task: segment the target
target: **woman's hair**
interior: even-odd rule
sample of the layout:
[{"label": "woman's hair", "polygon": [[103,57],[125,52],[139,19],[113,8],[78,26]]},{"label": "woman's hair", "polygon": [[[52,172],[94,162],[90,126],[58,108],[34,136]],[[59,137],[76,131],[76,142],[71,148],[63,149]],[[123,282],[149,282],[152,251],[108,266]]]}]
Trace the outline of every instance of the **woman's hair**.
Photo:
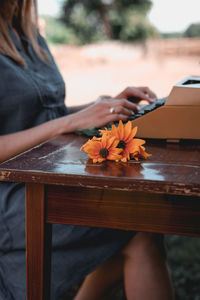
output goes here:
[{"label": "woman's hair", "polygon": [[48,57],[47,52],[41,49],[38,43],[38,33],[37,29],[38,25],[37,4],[37,0],[0,0],[0,53],[7,56],[11,58],[15,61],[22,66],[27,65],[17,50],[9,35],[9,25],[11,25],[15,28],[20,28],[25,36],[28,38],[31,43],[34,50],[38,57],[44,61],[48,62]]}]

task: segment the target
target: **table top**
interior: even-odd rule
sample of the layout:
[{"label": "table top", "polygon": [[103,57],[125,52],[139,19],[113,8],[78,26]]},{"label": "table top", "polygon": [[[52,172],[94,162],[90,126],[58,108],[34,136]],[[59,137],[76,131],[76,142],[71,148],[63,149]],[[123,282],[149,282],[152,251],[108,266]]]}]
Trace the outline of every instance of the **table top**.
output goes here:
[{"label": "table top", "polygon": [[84,151],[80,152],[80,148],[88,138],[73,134],[69,134],[57,137],[35,147],[5,162],[0,165],[0,181],[29,182],[38,183],[97,188],[106,188],[133,191],[144,191],[156,193],[172,194],[194,196],[200,196],[200,143],[197,141],[192,143],[172,144],[166,143],[162,141],[146,141],[146,152],[153,154],[149,159],[137,161],[132,160],[126,163],[109,161],[101,163],[93,164]]}]

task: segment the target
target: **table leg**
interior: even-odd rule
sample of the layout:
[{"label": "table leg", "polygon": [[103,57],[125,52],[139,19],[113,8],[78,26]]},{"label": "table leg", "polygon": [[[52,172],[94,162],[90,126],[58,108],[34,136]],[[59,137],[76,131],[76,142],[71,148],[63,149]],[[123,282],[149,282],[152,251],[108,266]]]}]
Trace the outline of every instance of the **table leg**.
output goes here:
[{"label": "table leg", "polygon": [[45,223],[45,212],[46,208],[45,201],[45,186],[42,184],[38,184],[30,183],[26,185],[26,252],[27,292],[27,300],[50,300],[50,280],[51,258],[52,227],[52,225]]}]

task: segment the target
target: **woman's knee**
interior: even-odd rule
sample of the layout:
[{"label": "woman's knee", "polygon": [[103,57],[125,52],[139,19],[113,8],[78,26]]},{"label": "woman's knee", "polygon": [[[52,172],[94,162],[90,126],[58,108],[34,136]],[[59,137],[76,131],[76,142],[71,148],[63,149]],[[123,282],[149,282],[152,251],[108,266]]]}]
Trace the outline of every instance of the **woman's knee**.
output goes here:
[{"label": "woman's knee", "polygon": [[160,254],[163,258],[166,258],[166,254],[164,242],[164,236],[160,234],[151,233],[145,232],[138,232],[123,249],[122,252],[123,255],[128,256],[146,255],[150,256],[155,254],[156,255]]}]

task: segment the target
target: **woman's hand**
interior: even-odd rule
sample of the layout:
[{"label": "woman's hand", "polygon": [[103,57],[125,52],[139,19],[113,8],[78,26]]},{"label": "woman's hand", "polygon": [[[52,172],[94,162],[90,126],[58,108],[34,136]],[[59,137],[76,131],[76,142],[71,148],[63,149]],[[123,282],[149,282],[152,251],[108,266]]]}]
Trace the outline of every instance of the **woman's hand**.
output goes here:
[{"label": "woman's hand", "polygon": [[[141,100],[147,100],[150,104],[156,100],[156,96],[149,88],[145,87],[141,87],[137,88],[133,87],[128,87],[123,91],[115,97],[113,98],[109,96],[101,96],[92,104],[86,108],[76,113],[72,114],[67,117],[68,120],[71,119],[70,124],[70,128],[72,125],[71,131],[75,131],[81,129],[85,129],[93,127],[100,127],[106,125],[107,123],[121,120],[124,121],[135,112],[139,111],[140,107],[137,103]],[[132,97],[136,99],[134,102],[127,100]]]},{"label": "woman's hand", "polygon": [[155,102],[157,99],[157,98],[156,94],[147,87],[128,87],[115,97],[115,98],[120,99],[124,98],[130,100],[128,101],[132,101],[136,103],[140,101],[141,100],[145,100],[151,103]]},{"label": "woman's hand", "polygon": [[[95,102],[86,108],[75,113],[71,114],[66,117],[66,120],[70,122],[70,130],[71,132],[81,129],[85,129],[93,127],[99,127],[103,126],[112,121],[117,121],[119,120],[126,121],[128,117],[132,114],[132,111],[138,111],[137,105],[131,102],[126,99],[120,99],[112,98],[108,96],[100,96]],[[69,127],[66,123],[67,129]]]}]

